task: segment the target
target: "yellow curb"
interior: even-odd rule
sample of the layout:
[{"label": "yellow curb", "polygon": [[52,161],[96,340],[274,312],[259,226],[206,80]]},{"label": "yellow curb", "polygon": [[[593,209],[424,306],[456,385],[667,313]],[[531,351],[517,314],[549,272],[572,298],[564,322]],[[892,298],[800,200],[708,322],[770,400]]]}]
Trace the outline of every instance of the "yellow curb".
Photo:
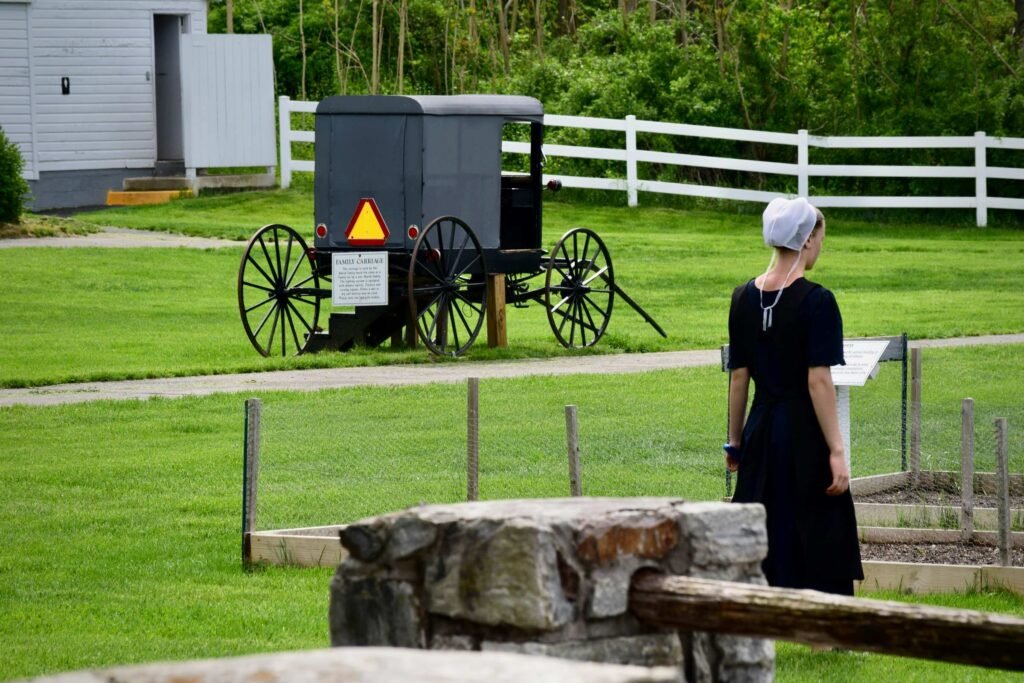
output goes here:
[{"label": "yellow curb", "polygon": [[106,202],[107,206],[128,206],[166,203],[174,199],[193,196],[191,190],[187,189],[180,190],[123,191],[108,191]]}]

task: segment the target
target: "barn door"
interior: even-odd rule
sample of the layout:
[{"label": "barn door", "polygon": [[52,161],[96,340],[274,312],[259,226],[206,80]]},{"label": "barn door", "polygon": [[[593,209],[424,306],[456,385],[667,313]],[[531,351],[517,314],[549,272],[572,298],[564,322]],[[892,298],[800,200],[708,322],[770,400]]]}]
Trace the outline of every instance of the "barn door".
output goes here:
[{"label": "barn door", "polygon": [[185,149],[184,158],[187,171],[191,176],[199,168],[224,167],[276,166],[272,45],[270,35],[207,35],[191,34],[182,36],[181,63]]}]

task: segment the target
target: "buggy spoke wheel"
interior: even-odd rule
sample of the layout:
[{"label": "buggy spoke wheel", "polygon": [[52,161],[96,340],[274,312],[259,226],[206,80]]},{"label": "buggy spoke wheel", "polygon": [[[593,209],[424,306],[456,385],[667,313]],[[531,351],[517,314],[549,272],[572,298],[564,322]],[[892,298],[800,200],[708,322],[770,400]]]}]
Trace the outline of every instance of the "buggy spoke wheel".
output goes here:
[{"label": "buggy spoke wheel", "polygon": [[250,240],[243,255],[238,276],[238,294],[239,310],[246,335],[256,350],[263,356],[301,354],[317,327],[321,298],[311,295],[310,289],[319,289],[319,278],[304,241],[291,227],[277,224],[262,227]]},{"label": "buggy spoke wheel", "polygon": [[420,233],[414,245],[408,275],[408,298],[410,309],[410,319],[415,324],[418,336],[432,353],[439,355],[460,356],[473,344],[482,326],[484,311],[484,283],[482,277],[486,271],[483,250],[473,231],[460,219],[450,216],[444,216],[433,221]]},{"label": "buggy spoke wheel", "polygon": [[614,300],[614,272],[609,252],[600,237],[588,228],[575,228],[564,235],[556,244],[548,259],[544,293],[544,300],[550,326],[557,340],[566,348],[581,348],[595,345],[604,334],[611,316]]}]

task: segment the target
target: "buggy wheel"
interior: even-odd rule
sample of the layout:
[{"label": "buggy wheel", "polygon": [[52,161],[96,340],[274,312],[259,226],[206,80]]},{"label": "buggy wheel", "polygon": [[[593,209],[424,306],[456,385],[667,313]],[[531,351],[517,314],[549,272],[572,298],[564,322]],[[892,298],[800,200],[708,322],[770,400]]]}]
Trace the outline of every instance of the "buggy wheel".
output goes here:
[{"label": "buggy wheel", "polygon": [[594,345],[603,336],[611,316],[614,300],[614,273],[610,255],[604,243],[596,233],[586,228],[575,228],[566,233],[556,244],[548,260],[544,294],[544,302],[551,328],[559,342],[567,348],[580,348]]},{"label": "buggy wheel", "polygon": [[250,239],[242,258],[238,276],[238,294],[239,310],[246,335],[256,350],[263,356],[301,354],[317,327],[320,307],[319,281],[315,265],[308,254],[306,243],[292,228],[284,225],[272,224],[263,227]]},{"label": "buggy wheel", "polygon": [[485,282],[483,276],[486,271],[483,250],[473,231],[460,219],[450,216],[434,219],[420,234],[413,247],[408,276],[408,297],[410,309],[410,319],[415,326],[419,337],[430,351],[438,355],[457,356],[463,354],[475,341],[483,322]]}]

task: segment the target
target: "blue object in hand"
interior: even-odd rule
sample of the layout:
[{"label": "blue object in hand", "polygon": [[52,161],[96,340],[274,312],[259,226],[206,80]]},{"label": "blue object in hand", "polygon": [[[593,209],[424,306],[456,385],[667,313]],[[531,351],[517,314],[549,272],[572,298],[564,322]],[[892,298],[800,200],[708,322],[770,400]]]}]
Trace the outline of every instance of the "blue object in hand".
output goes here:
[{"label": "blue object in hand", "polygon": [[738,463],[742,460],[742,452],[740,448],[733,446],[728,443],[723,444],[723,449],[730,458]]}]

